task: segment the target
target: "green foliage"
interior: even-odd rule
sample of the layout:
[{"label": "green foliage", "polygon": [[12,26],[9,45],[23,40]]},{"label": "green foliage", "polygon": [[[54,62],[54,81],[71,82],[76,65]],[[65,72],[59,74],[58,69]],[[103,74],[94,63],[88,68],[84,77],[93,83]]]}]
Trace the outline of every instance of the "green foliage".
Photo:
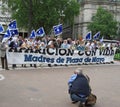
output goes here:
[{"label": "green foliage", "polygon": [[119,47],[116,51],[114,58],[116,60],[120,60],[120,49]]},{"label": "green foliage", "polygon": [[79,13],[80,4],[77,3],[73,0],[72,1],[68,3],[68,6],[65,10],[66,18],[65,16],[66,19],[65,20],[70,22],[71,26],[73,24],[74,20],[74,16],[77,16]]},{"label": "green foliage", "polygon": [[72,25],[73,21],[74,16],[79,14],[79,9],[80,7],[78,3],[74,0],[3,0],[3,1],[8,3],[8,7],[11,8],[12,12],[12,18],[17,20],[18,26],[21,28],[23,28],[29,31],[29,33],[32,29],[36,29],[35,30],[42,26],[45,28],[46,33],[50,32],[51,28],[55,25],[60,23],[64,23],[63,24],[67,21],[69,21],[70,25],[71,23]]},{"label": "green foliage", "polygon": [[107,39],[111,39],[115,38],[117,30],[117,23],[118,23],[114,18],[114,17],[109,11],[104,9],[101,7],[99,7],[96,14],[94,14],[96,15],[92,17],[92,23],[91,21],[88,25],[88,30],[91,30],[93,33],[94,34],[99,31],[101,32],[101,36],[105,36],[103,37]]}]

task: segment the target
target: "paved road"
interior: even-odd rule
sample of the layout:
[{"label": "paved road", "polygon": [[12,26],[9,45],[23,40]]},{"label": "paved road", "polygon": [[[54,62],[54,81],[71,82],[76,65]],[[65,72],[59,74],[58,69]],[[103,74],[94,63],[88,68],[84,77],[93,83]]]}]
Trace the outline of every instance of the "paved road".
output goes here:
[{"label": "paved road", "polygon": [[119,98],[120,94],[120,63],[115,63],[117,64],[93,65],[83,65],[67,67],[62,66],[60,67],[53,67],[49,68],[47,67],[43,67],[35,69],[31,68],[23,69],[18,69],[6,71],[4,70],[0,70],[0,75],[4,76],[6,78],[2,80],[0,80],[0,107],[78,107],[78,104],[72,104],[69,97],[67,90],[68,89],[67,82],[69,78],[73,72],[77,67],[81,67],[83,68],[85,73],[91,78],[91,85],[93,90],[91,91],[97,95],[98,99],[96,105],[93,107],[120,107],[120,102]]}]

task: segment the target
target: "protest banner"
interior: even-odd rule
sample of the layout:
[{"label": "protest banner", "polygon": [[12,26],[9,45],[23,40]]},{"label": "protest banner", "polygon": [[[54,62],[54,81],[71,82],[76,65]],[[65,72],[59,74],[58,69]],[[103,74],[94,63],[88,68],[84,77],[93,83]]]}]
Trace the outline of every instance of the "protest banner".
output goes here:
[{"label": "protest banner", "polygon": [[45,64],[43,63],[48,64],[57,64],[57,65],[61,64],[65,65],[64,64],[70,65],[68,64],[79,64],[88,63],[86,64],[93,63],[104,63],[114,61],[114,57],[116,49],[99,49],[88,51],[81,51],[68,49],[64,49],[60,48],[58,49],[44,48],[46,49],[42,49],[35,51],[29,52],[28,50],[27,54],[25,51],[19,52],[11,52],[7,51],[7,59],[9,64]]}]

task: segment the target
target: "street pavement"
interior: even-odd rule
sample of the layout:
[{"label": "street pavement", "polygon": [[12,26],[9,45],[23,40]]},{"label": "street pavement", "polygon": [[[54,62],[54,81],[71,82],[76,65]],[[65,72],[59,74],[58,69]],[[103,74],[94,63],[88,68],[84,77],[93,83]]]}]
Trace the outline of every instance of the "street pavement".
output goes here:
[{"label": "street pavement", "polygon": [[0,107],[78,107],[79,103],[73,104],[71,102],[68,92],[68,87],[67,83],[69,78],[73,73],[73,71],[77,68],[82,67],[84,71],[90,78],[90,82],[92,89],[92,93],[94,93],[97,97],[97,102],[94,107],[120,107],[120,99],[119,101],[120,91],[120,62],[116,62],[113,64],[102,64],[86,65],[66,66],[57,66],[49,67],[45,66],[34,68],[35,67],[30,67],[24,68],[20,66],[19,66],[15,69],[10,68],[10,70],[2,70],[0,67]]}]

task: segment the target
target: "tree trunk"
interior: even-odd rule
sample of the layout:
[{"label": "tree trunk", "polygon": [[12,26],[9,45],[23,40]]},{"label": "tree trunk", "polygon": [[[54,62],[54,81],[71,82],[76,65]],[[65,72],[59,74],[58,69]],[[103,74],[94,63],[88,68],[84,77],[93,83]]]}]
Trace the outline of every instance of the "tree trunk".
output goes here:
[{"label": "tree trunk", "polygon": [[29,37],[32,29],[32,25],[33,13],[33,7],[32,0],[29,0],[29,4],[28,17],[28,37]]}]

